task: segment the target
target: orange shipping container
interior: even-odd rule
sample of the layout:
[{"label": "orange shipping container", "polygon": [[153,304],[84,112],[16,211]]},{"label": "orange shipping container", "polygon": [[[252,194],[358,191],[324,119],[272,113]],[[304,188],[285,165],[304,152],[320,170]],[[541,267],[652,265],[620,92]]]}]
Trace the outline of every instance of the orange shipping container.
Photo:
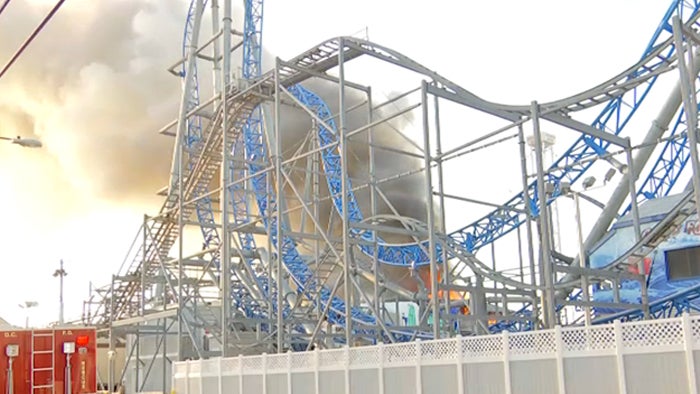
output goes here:
[{"label": "orange shipping container", "polygon": [[0,330],[0,385],[6,394],[10,387],[10,359],[12,359],[12,394],[66,394],[66,385],[71,384],[70,394],[89,394],[97,392],[96,366],[96,332],[94,328],[72,328],[65,328],[26,330]]}]

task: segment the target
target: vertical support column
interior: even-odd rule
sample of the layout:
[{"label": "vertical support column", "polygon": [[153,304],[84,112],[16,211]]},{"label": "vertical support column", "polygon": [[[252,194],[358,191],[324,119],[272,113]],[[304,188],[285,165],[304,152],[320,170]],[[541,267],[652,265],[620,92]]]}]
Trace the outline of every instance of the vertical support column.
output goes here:
[{"label": "vertical support column", "polygon": [[[635,235],[635,242],[638,242],[641,238],[641,229],[640,224],[639,209],[636,197],[636,179],[638,175],[637,173],[631,172],[628,181],[629,193],[631,201],[631,210],[633,218],[633,224]],[[633,169],[633,160],[631,147],[631,143],[628,136],[627,141],[629,146],[625,150],[628,169]]]},{"label": "vertical support column", "polygon": [[678,52],[678,62],[680,74],[680,83],[682,95],[682,102],[685,113],[688,133],[688,141],[690,149],[690,154],[691,164],[693,172],[692,177],[692,181],[694,189],[696,211],[700,216],[700,163],[698,157],[698,150],[697,145],[698,141],[697,132],[698,123],[697,108],[697,102],[695,86],[696,71],[692,43],[688,40],[689,64],[686,64],[686,49],[683,43],[683,27],[678,16],[674,16],[672,21],[673,25],[673,32],[676,49]]},{"label": "vertical support column", "polygon": [[[521,179],[523,191],[525,210],[527,216],[525,225],[526,231],[526,237],[528,253],[528,258],[530,274],[530,280],[532,285],[537,285],[536,277],[532,227],[532,217],[533,219],[528,181],[527,178],[527,166],[526,151],[525,147],[526,143],[522,124],[518,124],[518,139],[521,168]],[[537,300],[536,291],[533,291],[532,306],[533,315],[536,315],[537,311]],[[535,328],[537,328],[537,324],[534,324]]]},{"label": "vertical support column", "polygon": [[[367,129],[368,137],[369,174],[370,192],[370,209],[371,217],[376,217],[377,212],[376,170],[373,127]],[[373,290],[374,306],[377,321],[383,320],[383,306],[380,302],[380,292],[379,285],[380,269],[378,251],[377,232],[372,230],[372,242],[373,257],[372,261],[374,274]],[[366,92],[368,109],[367,120],[368,125],[372,125],[374,117],[371,92],[371,88],[368,87]],[[376,336],[378,345],[382,343],[382,330],[376,329]]]},{"label": "vertical support column", "polygon": [[544,313],[544,326],[551,329],[555,324],[555,312],[551,254],[550,241],[550,234],[544,174],[544,169],[541,137],[539,119],[539,107],[536,101],[531,102],[531,114],[533,125],[533,130],[535,141],[535,153],[537,173],[537,180],[539,211],[540,235],[540,255],[541,267],[544,277],[544,303],[543,307]]},{"label": "vertical support column", "polygon": [[[146,294],[146,281],[147,259],[146,255],[147,251],[148,233],[148,216],[144,213],[142,228],[143,233],[142,236],[142,257],[140,277],[140,292],[139,311],[140,316],[144,316],[146,307],[145,292]],[[135,380],[135,392],[140,392],[140,387],[139,383],[140,377],[140,365],[141,351],[140,353],[141,327],[142,323],[140,322],[135,326],[137,327],[136,338],[136,345]]]},{"label": "vertical support column", "polygon": [[[266,228],[266,244],[269,254],[269,258],[266,270],[268,278],[274,278],[273,271],[276,262],[274,250],[277,246],[276,242],[273,246],[273,240],[276,239],[274,235],[277,230],[275,225],[274,217],[277,213],[273,212],[272,195],[274,191],[273,183],[272,170],[265,175],[266,185],[266,206],[268,207],[267,218],[269,224]],[[275,308],[277,303],[277,299],[272,299],[272,295],[274,290],[270,285],[270,296],[265,298],[268,308],[268,313],[269,321],[268,327],[270,336],[273,332],[275,313]],[[273,352],[272,341],[268,341],[267,351]],[[268,145],[268,150],[270,156],[274,148]],[[269,128],[266,127],[266,132],[270,132]],[[279,110],[275,106],[274,111]],[[269,158],[272,162],[272,157]]]},{"label": "vertical support column", "polygon": [[[213,55],[212,66],[214,96],[215,98],[214,105],[215,109],[220,103],[216,97],[221,95],[222,89],[221,61],[220,57],[221,55],[220,40],[216,39],[212,44]],[[220,30],[219,20],[219,0],[211,0],[212,33],[214,37],[221,33],[223,35],[228,33],[224,30]],[[232,0],[221,0],[225,2],[229,2]]]},{"label": "vertical support column", "polygon": [[281,117],[280,113],[281,109],[281,88],[279,71],[280,67],[279,57],[276,61],[274,72],[275,89],[274,98],[275,115],[274,124],[274,157],[276,204],[276,255],[276,273],[278,281],[276,295],[277,339],[277,352],[284,352],[284,333],[285,335],[283,316],[283,296],[282,291],[283,269],[282,265],[284,241],[282,221],[283,219],[283,206],[284,192],[282,166],[281,130],[280,125]]},{"label": "vertical support column", "polygon": [[681,319],[683,330],[684,345],[686,365],[689,393],[698,393],[697,380],[695,370],[694,349],[693,351],[694,341],[690,316],[687,312],[684,312]]},{"label": "vertical support column", "polygon": [[483,276],[475,273],[474,286],[470,294],[470,313],[475,319],[473,320],[472,329],[476,334],[488,334],[484,328],[488,322],[486,303],[485,290],[483,280]]},{"label": "vertical support column", "polygon": [[[321,153],[318,151],[311,156],[312,163],[311,170],[311,175],[313,179],[312,187],[313,205],[314,218],[321,218],[320,199],[321,190],[320,186],[321,166]],[[313,240],[314,250],[314,260],[317,269],[315,270],[316,283],[321,284],[323,279],[320,271],[321,238],[320,233],[322,230],[315,225],[312,225],[315,240]],[[318,124],[315,119],[312,119],[312,139],[311,149],[321,146],[319,135],[319,131]],[[317,302],[316,307],[320,314],[324,310],[324,306],[320,297],[317,297]],[[318,318],[320,321],[324,317],[319,315]]]},{"label": "vertical support column", "polygon": [[194,20],[190,42],[187,48],[185,81],[183,88],[183,97],[180,104],[177,135],[176,136],[176,158],[177,178],[178,211],[177,215],[178,239],[178,273],[177,290],[172,289],[177,296],[178,312],[177,345],[178,351],[177,360],[181,362],[184,357],[182,347],[183,325],[182,311],[184,305],[183,283],[184,275],[182,263],[184,250],[184,219],[183,215],[184,203],[184,148],[187,131],[187,113],[189,109],[189,100],[193,90],[193,77],[195,70],[197,58],[196,54],[203,7],[203,0],[197,0],[193,13]]},{"label": "vertical support column", "polygon": [[[577,236],[579,260],[582,267],[587,268],[588,264],[584,248],[582,228],[582,220],[580,208],[580,194],[577,192],[573,192],[573,196],[575,204],[577,228]],[[583,300],[585,304],[584,305],[585,325],[590,327],[592,320],[591,309],[588,303],[590,300],[588,276],[584,271],[581,276],[581,283]]]},{"label": "vertical support column", "polygon": [[[172,365],[168,367],[167,348],[168,330],[167,319],[163,319],[163,333],[162,360],[162,365],[163,371],[170,369],[172,369]],[[167,382],[166,373],[163,373],[162,389],[165,393],[167,386]]]},{"label": "vertical support column", "polygon": [[[434,110],[436,153],[436,158],[438,181],[439,205],[440,234],[447,234],[446,227],[446,213],[445,208],[444,185],[442,146],[439,106],[439,97],[434,94]],[[442,282],[445,286],[444,295],[445,314],[447,325],[447,330],[450,336],[459,331],[452,323],[450,305],[450,293],[449,284],[451,283],[450,274],[450,270],[448,264],[447,248],[443,246],[441,257],[443,272]]]},{"label": "vertical support column", "polygon": [[220,104],[223,115],[222,122],[222,144],[221,149],[222,159],[220,173],[220,182],[221,235],[220,255],[221,269],[220,276],[221,300],[221,316],[222,332],[221,336],[222,356],[226,357],[230,354],[231,344],[231,333],[229,327],[229,323],[232,311],[231,276],[231,271],[230,222],[230,189],[232,168],[231,153],[227,147],[234,145],[227,130],[232,126],[228,118],[229,104],[226,95],[230,81],[231,57],[231,0],[224,0],[223,30],[222,34],[223,50],[223,62],[221,94]]},{"label": "vertical support column", "polygon": [[342,225],[342,244],[344,300],[345,300],[345,338],[347,346],[352,346],[352,314],[350,269],[351,259],[350,254],[348,196],[348,181],[349,165],[346,136],[346,121],[345,84],[345,60],[344,56],[345,44],[344,40],[340,39],[338,56],[339,66],[339,142],[341,161],[341,195],[342,215],[341,219]]},{"label": "vertical support column", "polygon": [[115,372],[115,343],[113,321],[114,323],[114,307],[115,309],[114,300],[115,297],[114,290],[115,275],[112,275],[110,291],[110,302],[109,325],[109,339],[108,362],[108,382],[109,390],[114,390]]},{"label": "vertical support column", "polygon": [[[177,216],[178,236],[177,289],[171,289],[176,295],[178,308],[176,316],[178,320],[177,327],[177,339],[176,343],[177,349],[177,361],[182,361],[184,357],[182,346],[183,326],[183,300],[182,285],[184,277],[183,263],[184,253],[184,219],[183,215],[184,205],[184,156],[184,143],[186,136],[184,132],[179,136],[176,142],[179,151],[178,160],[178,185],[177,189],[178,197],[178,211]],[[163,304],[165,308],[167,297],[167,291],[166,286],[163,286]],[[164,271],[162,275],[167,275]]]},{"label": "vertical support column", "polygon": [[430,145],[428,96],[427,93],[428,85],[426,81],[422,81],[421,88],[421,94],[423,129],[423,149],[425,177],[425,197],[426,199],[428,240],[429,245],[428,250],[430,265],[430,271],[431,301],[433,320],[433,325],[432,330],[434,339],[440,339],[440,301],[438,296],[437,263],[435,253],[436,248],[435,246],[434,215],[432,189],[432,171],[431,167],[432,161]]},{"label": "vertical support column", "polygon": [[[629,187],[629,191],[631,202],[631,211],[633,218],[633,223],[635,235],[635,243],[640,241],[642,237],[639,210],[636,194],[636,180],[638,176],[638,173],[631,171],[628,177]],[[649,319],[650,317],[648,292],[646,278],[646,273],[644,263],[643,257],[637,264],[639,274],[643,277],[640,283],[640,287],[642,307],[644,315],[644,319]],[[628,136],[627,141],[628,145],[625,150],[628,169],[633,169],[634,167],[632,151],[630,138]]]}]

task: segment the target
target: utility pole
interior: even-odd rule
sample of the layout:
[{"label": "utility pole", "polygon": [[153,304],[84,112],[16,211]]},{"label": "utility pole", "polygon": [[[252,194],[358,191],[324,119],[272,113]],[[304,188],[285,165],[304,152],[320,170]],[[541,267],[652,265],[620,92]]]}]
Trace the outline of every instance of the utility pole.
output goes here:
[{"label": "utility pole", "polygon": [[64,269],[64,264],[62,258],[60,261],[60,268],[53,273],[53,277],[59,277],[60,288],[59,289],[60,294],[59,297],[60,306],[59,311],[59,325],[64,325],[64,312],[63,285],[64,277],[68,274]]}]

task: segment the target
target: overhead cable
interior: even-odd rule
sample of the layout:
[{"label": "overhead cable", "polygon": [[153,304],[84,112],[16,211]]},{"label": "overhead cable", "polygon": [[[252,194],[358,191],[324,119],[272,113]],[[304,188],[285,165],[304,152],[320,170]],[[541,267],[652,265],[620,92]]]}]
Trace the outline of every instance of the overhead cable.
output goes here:
[{"label": "overhead cable", "polygon": [[[59,0],[53,8],[49,13],[42,21],[39,25],[25,41],[15,53],[6,65],[0,71],[0,79],[4,75],[34,39],[41,31],[44,27],[51,19],[54,15],[60,8],[65,1],[66,0]],[[3,8],[0,11],[0,13],[9,2],[9,0],[5,0],[7,1],[3,4]]]},{"label": "overhead cable", "polygon": [[5,0],[1,6],[0,7],[0,14],[2,14],[2,13],[10,2],[12,0]]}]

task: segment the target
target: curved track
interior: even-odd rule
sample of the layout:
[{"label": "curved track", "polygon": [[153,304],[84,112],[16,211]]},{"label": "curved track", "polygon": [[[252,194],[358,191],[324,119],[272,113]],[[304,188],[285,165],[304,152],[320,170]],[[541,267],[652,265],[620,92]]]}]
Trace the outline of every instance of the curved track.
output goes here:
[{"label": "curved track", "polygon": [[[569,113],[601,104],[606,106],[591,126],[617,135],[621,132],[650,90],[659,75],[674,68],[674,47],[671,38],[662,39],[672,15],[679,11],[686,22],[696,17],[697,3],[691,13],[683,13],[686,3],[675,2],[669,10],[640,61],[636,65],[593,89],[565,99],[541,105],[544,118],[556,122]],[[529,106],[516,106],[491,103],[481,99],[466,90],[395,51],[369,42],[352,38],[343,38],[324,42],[288,63],[320,65],[322,60],[331,59],[339,50],[347,51],[350,58],[364,54],[395,63],[432,79],[435,87],[469,98],[469,105],[492,115],[513,121],[529,116]],[[511,209],[502,209],[446,236],[441,236],[435,250],[439,260],[443,247],[447,250],[449,256],[465,262],[473,271],[509,286],[530,289],[534,287],[504,277],[479,262],[472,254],[476,249],[497,239],[523,223],[523,217]],[[353,222],[362,222],[363,217],[354,194],[348,194],[348,213],[342,212],[340,184],[343,175],[335,142],[336,130],[328,107],[318,96],[297,84],[306,78],[290,68],[282,76],[289,91],[329,125],[319,127],[319,144],[322,149],[323,164],[335,209]],[[255,116],[259,103],[248,97],[250,101],[238,107],[251,110],[242,118],[243,112],[233,113],[234,118],[247,124],[235,150],[239,152],[245,150],[248,166],[247,173],[256,174],[252,179],[258,209],[262,217],[269,217],[277,202],[269,190],[266,172],[259,164],[267,160],[261,126]],[[283,236],[281,254],[287,270],[298,289],[312,297],[318,293],[323,305],[330,303],[330,319],[333,323],[343,325],[346,318],[344,301],[331,295],[331,291],[317,282],[296,248],[293,239]],[[565,180],[574,183],[593,163],[584,159],[604,154],[609,143],[583,136],[551,168],[567,168],[549,173],[550,180],[556,183]],[[428,264],[427,242],[394,245],[381,241],[377,251],[381,263],[403,266]],[[250,220],[245,195],[238,190],[235,194],[234,209],[239,224]],[[201,144],[201,124],[195,119],[188,126],[188,137],[198,149]],[[362,324],[375,325],[374,317],[353,308],[352,319]],[[202,209],[198,204],[197,211],[200,222],[205,223],[212,209],[202,200]],[[525,196],[521,193],[503,205],[519,209],[524,206]],[[277,218],[264,221],[273,239],[273,243],[277,241]],[[249,234],[240,238],[242,248],[253,251],[256,247]],[[270,296],[270,278],[258,277],[263,283],[260,289]],[[370,233],[357,231],[352,235],[362,238],[372,238]],[[529,189],[531,202],[537,201],[533,182]],[[376,253],[372,247],[364,245],[360,248],[369,255]],[[205,240],[216,240],[216,233],[204,232]],[[238,169],[233,176],[242,177],[246,173]],[[201,150],[196,149],[189,155],[196,158]],[[197,171],[196,165],[191,162],[190,171]],[[266,78],[258,73],[248,77]],[[195,187],[194,195],[204,194]],[[241,290],[241,298],[250,297]]]}]

